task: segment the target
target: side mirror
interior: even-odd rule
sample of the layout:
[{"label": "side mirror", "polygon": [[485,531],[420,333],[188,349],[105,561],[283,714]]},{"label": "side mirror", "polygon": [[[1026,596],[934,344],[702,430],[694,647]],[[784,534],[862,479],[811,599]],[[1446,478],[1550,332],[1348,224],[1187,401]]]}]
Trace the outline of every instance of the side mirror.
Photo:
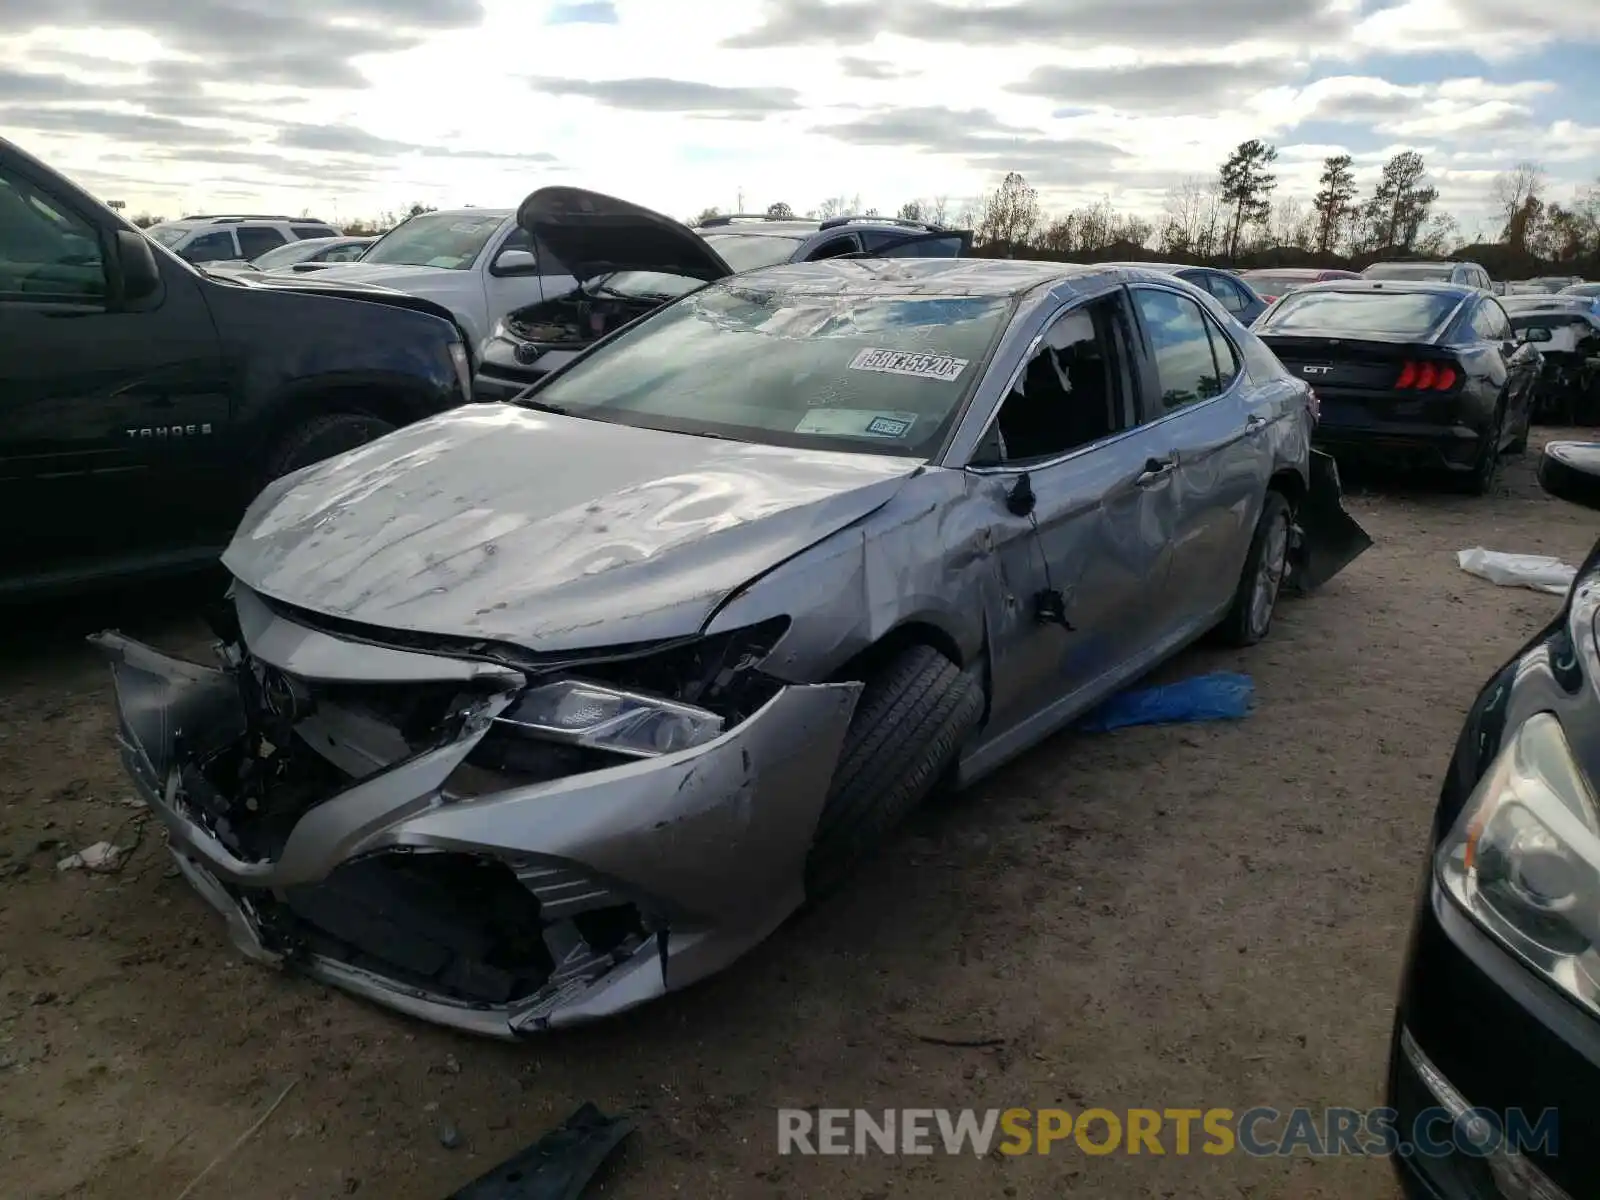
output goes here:
[{"label": "side mirror", "polygon": [[503,275],[521,275],[538,273],[538,260],[533,252],[521,249],[506,249],[499,254],[493,264],[493,273]]},{"label": "side mirror", "polygon": [[1552,441],[1545,446],[1539,469],[1539,481],[1548,494],[1591,509],[1600,510],[1600,442]]},{"label": "side mirror", "polygon": [[120,228],[116,233],[116,242],[121,281],[121,302],[126,305],[144,300],[156,294],[162,286],[162,277],[148,238],[144,234]]},{"label": "side mirror", "polygon": [[1553,333],[1548,327],[1530,326],[1521,331],[1518,340],[1527,343],[1546,343],[1553,340]]}]

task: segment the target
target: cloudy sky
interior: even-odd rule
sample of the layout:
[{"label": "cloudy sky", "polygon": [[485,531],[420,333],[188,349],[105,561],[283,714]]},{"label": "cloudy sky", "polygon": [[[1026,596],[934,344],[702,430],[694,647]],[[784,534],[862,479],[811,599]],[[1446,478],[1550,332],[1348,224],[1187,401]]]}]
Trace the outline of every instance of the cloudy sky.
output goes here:
[{"label": "cloudy sky", "polygon": [[132,212],[260,209],[350,219],[412,203],[511,205],[540,184],[560,181],[610,191],[681,217],[708,205],[755,210],[782,199],[801,212],[836,194],[890,211],[908,198],[948,196],[953,210],[1018,169],[1058,208],[1110,195],[1121,207],[1157,211],[1163,191],[1187,176],[1212,174],[1229,147],[1255,136],[1279,145],[1281,192],[1310,195],[1323,155],[1353,153],[1365,185],[1394,150],[1422,150],[1445,202],[1469,233],[1485,218],[1491,178],[1520,158],[1543,163],[1558,199],[1600,174],[1600,121],[1592,80],[1600,60],[1600,0],[774,0],[3,0],[0,4],[0,131]]}]

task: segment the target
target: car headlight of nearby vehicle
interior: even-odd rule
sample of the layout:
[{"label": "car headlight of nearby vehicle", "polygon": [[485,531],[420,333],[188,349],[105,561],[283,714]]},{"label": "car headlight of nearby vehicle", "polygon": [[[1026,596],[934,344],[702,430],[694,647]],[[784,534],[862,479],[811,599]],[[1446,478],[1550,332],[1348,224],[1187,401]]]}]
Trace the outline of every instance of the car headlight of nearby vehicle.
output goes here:
[{"label": "car headlight of nearby vehicle", "polygon": [[1600,1015],[1600,810],[1555,716],[1537,713],[1517,729],[1478,784],[1455,825],[1437,851],[1436,875],[1458,903],[1498,940],[1585,1007]]},{"label": "car headlight of nearby vehicle", "polygon": [[458,340],[449,344],[449,355],[463,394],[469,398],[472,394],[472,371],[470,359],[466,345]]},{"label": "car headlight of nearby vehicle", "polygon": [[530,688],[497,719],[500,725],[515,727],[538,737],[634,757],[653,757],[686,749],[714,739],[723,731],[724,717],[693,705],[580,680],[562,680]]}]

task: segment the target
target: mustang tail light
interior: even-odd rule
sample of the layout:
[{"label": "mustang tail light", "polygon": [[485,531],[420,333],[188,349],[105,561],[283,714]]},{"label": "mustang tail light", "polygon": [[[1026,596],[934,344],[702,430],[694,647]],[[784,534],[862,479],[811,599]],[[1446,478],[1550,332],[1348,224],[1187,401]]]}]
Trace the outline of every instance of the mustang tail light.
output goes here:
[{"label": "mustang tail light", "polygon": [[1439,363],[1428,360],[1418,361],[1407,361],[1402,367],[1394,385],[1396,390],[1415,390],[1448,391],[1461,379],[1461,373],[1456,367],[1448,363]]}]

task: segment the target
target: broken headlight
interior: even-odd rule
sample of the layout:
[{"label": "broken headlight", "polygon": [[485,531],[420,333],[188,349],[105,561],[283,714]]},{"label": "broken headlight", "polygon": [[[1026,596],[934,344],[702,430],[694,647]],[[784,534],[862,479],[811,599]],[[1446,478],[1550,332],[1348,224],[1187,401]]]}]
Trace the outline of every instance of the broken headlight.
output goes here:
[{"label": "broken headlight", "polygon": [[1556,717],[1541,712],[1517,728],[1480,781],[1436,856],[1436,875],[1448,892],[1479,924],[1562,991],[1593,1012],[1600,1013],[1600,820],[1595,799]]},{"label": "broken headlight", "polygon": [[499,724],[524,730],[536,736],[633,757],[651,757],[687,749],[714,739],[723,731],[724,718],[694,705],[570,678],[530,688],[496,720]]}]

